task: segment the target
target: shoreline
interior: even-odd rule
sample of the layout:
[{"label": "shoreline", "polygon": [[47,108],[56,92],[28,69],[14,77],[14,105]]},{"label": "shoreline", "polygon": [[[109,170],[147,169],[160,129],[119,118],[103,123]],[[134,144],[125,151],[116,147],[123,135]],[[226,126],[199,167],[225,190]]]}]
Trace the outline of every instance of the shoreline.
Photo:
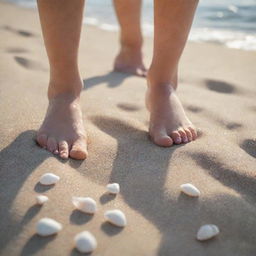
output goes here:
[{"label": "shoreline", "polygon": [[[233,49],[243,50],[252,52],[256,52],[256,34],[248,31],[239,31],[223,29],[211,28],[205,28],[193,27],[189,36],[188,42],[218,45],[221,45],[228,48]],[[88,17],[84,16],[83,22],[83,26],[91,26],[110,32],[118,32],[119,28],[117,24],[109,24],[102,22],[100,22],[97,18],[93,17]],[[146,24],[142,24],[143,31],[144,37],[153,38],[153,25],[145,23]],[[13,3],[15,2],[1,1],[10,4],[15,5],[21,8],[36,10],[36,5],[35,7],[31,6],[27,6],[23,4]]]}]

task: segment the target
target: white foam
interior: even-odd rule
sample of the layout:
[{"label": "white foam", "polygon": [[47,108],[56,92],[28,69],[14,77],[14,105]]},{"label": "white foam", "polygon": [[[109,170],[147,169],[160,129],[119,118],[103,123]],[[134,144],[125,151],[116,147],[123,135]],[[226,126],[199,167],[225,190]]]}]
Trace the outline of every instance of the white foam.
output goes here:
[{"label": "white foam", "polygon": [[[189,37],[189,41],[200,42],[212,42],[222,44],[230,48],[256,51],[256,33],[254,32],[239,31],[219,29],[217,28],[217,24],[226,26],[226,22],[231,22],[229,26],[234,27],[233,23],[229,19],[225,20],[226,11],[234,15],[238,15],[239,14],[247,18],[248,13],[240,14],[242,7],[255,6],[255,0],[244,0],[242,4],[240,0],[229,0],[225,1],[221,0],[205,0],[200,3],[195,21]],[[99,27],[101,29],[108,31],[118,31],[119,27],[114,16],[114,11],[110,0],[102,2],[101,0],[89,0],[86,9],[83,24],[87,24]],[[142,26],[144,35],[152,37],[154,29],[153,24],[153,8],[151,0],[145,0],[143,5],[145,12],[143,13]],[[8,0],[24,7],[36,7],[36,0]],[[222,22],[213,21],[209,21],[205,15],[205,9],[216,16]],[[246,28],[256,31],[251,29],[251,23],[248,22],[243,25],[246,30]],[[218,6],[219,10],[215,12],[212,8]],[[216,28],[205,28],[209,26],[213,26]]]},{"label": "white foam", "polygon": [[189,38],[190,41],[201,42],[212,42],[226,45],[227,47],[232,48],[247,50],[256,50],[256,34],[252,34],[244,32],[239,32],[224,30],[220,30],[204,28],[200,29],[199,28],[195,28],[191,30],[191,32]]}]

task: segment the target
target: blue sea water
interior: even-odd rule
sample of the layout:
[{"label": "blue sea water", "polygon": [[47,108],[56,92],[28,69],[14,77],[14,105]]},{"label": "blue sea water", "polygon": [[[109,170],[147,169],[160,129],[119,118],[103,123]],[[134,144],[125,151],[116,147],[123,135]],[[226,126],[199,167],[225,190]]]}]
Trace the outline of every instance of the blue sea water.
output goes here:
[{"label": "blue sea water", "polygon": [[[227,47],[248,50],[256,50],[256,0],[201,0],[198,7],[192,29],[190,35],[189,40],[200,42],[214,42],[226,45]],[[118,28],[117,22],[111,0],[87,0],[86,3],[84,23],[94,25],[106,30],[117,30]],[[153,0],[144,0],[143,2],[142,23],[143,31],[145,35],[152,36],[153,32]],[[27,7],[36,7],[36,0],[8,0]]]}]

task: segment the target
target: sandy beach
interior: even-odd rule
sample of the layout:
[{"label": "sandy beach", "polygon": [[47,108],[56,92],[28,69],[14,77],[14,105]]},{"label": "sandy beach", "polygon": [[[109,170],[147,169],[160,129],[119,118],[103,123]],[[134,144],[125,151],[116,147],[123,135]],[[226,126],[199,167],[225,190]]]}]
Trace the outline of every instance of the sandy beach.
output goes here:
[{"label": "sandy beach", "polygon": [[[256,256],[256,250],[256,97],[255,52],[229,49],[219,45],[210,44],[188,43],[183,56],[180,71],[180,85],[178,93],[192,122],[202,131],[202,136],[196,141],[185,145],[161,148],[149,141],[147,133],[148,114],[144,106],[145,79],[124,74],[112,72],[113,59],[118,51],[118,33],[100,30],[91,26],[83,26],[80,54],[80,68],[84,81],[84,91],[82,95],[82,104],[89,140],[89,158],[85,161],[63,161],[37,146],[34,140],[36,132],[43,120],[47,105],[46,95],[49,69],[37,11],[0,2],[0,28],[1,32],[0,49],[0,178],[0,255],[16,256],[39,255],[81,255],[74,249],[73,238],[78,232],[89,230],[98,240],[98,247],[92,255],[111,256],[149,256],[153,255],[170,256]],[[63,230],[56,236],[41,238],[35,234],[35,224],[42,217],[50,217],[63,224]],[[92,217],[75,210],[71,201],[72,196],[89,196],[95,199],[98,205],[98,212]],[[105,210],[119,208],[127,215],[128,225],[123,229],[113,227],[105,222],[103,216]],[[199,227],[206,223],[216,224],[220,229],[220,234],[214,239],[204,242],[196,241],[196,234]],[[43,187],[37,182],[45,172],[52,172],[60,176],[61,180],[53,187]],[[179,186],[184,183],[192,183],[200,189],[202,195],[197,199],[181,194]],[[122,191],[115,197],[107,195],[105,187],[110,182],[119,182]],[[146,63],[150,63],[152,48],[152,38],[146,38],[144,50]],[[47,195],[50,199],[43,207],[35,206],[35,196],[40,193]]]}]

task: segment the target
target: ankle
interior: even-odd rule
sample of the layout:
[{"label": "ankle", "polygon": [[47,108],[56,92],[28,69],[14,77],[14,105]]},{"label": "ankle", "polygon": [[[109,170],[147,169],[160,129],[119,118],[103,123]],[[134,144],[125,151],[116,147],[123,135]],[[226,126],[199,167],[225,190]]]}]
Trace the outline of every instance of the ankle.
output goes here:
[{"label": "ankle", "polygon": [[125,42],[121,42],[120,53],[131,55],[142,56],[142,43],[137,43]]},{"label": "ankle", "polygon": [[156,71],[151,68],[150,68],[147,74],[147,79],[149,88],[153,89],[155,88],[164,87],[169,87],[173,90],[176,90],[177,88],[177,83],[178,77],[177,72],[174,72],[174,74],[162,74],[162,72]]},{"label": "ankle", "polygon": [[56,81],[52,80],[49,82],[48,93],[48,98],[49,100],[57,97],[60,95],[67,95],[71,97],[71,98],[75,98],[80,96],[81,91],[83,87],[83,83],[81,79],[75,79],[77,80],[69,81]]}]

